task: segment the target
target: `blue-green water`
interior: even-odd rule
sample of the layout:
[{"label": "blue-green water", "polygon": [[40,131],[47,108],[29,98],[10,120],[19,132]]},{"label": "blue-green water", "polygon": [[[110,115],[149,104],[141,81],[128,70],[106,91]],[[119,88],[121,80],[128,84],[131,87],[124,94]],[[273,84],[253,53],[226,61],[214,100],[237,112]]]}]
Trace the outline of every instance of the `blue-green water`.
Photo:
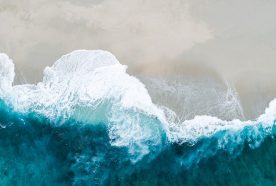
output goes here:
[{"label": "blue-green water", "polygon": [[[155,148],[139,161],[134,163],[128,158],[129,154],[127,148],[112,146],[109,141],[108,130],[104,124],[92,125],[69,121],[60,126],[54,125],[47,119],[33,113],[23,115],[15,112],[1,101],[0,120],[1,126],[0,130],[0,185],[276,185],[276,149],[275,132],[264,138],[258,147],[250,149],[250,142],[237,145],[233,145],[233,150],[217,149],[218,138],[222,137],[227,131],[220,132],[209,138],[204,138],[193,145],[184,143],[184,144],[170,143],[165,140],[159,148]],[[243,134],[248,136],[250,127],[244,129]]]},{"label": "blue-green water", "polygon": [[[5,53],[0,55],[0,186],[74,185],[78,186],[93,185],[178,185],[276,185],[276,146],[275,139],[276,99],[271,101],[265,112],[253,121],[243,121],[236,119],[230,121],[222,120],[213,116],[196,116],[190,120],[180,120],[175,112],[169,108],[155,105],[152,101],[145,86],[136,78],[126,73],[126,66],[120,64],[111,53],[99,50],[93,51],[79,50],[63,56],[50,67],[45,68],[43,81],[37,84],[13,85],[14,75],[14,64]],[[228,111],[222,110],[223,114]]]}]

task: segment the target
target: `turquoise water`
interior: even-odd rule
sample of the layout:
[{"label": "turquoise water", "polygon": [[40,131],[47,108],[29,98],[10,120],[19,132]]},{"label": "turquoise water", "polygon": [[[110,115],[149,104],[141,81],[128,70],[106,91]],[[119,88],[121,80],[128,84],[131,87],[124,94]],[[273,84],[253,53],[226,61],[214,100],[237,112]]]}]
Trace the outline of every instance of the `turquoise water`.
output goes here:
[{"label": "turquoise water", "polygon": [[[229,142],[228,146],[234,147],[230,150],[216,148],[218,141],[228,131],[223,131],[215,134],[209,138],[203,138],[193,145],[187,143],[179,144],[165,141],[151,151],[139,161],[134,163],[130,160],[127,148],[112,146],[108,135],[108,129],[105,124],[89,125],[70,120],[60,126],[54,125],[46,118],[33,113],[23,115],[15,112],[1,101],[0,120],[1,125],[0,132],[0,185],[276,185],[276,155],[275,128],[272,134],[265,137],[258,146],[251,148],[250,141],[236,145]],[[249,126],[242,131],[241,135],[249,135],[251,130]]]},{"label": "turquoise water", "polygon": [[180,120],[178,115],[168,107],[154,104],[144,84],[134,77],[126,73],[126,66],[120,64],[116,58],[109,52],[98,50],[94,51],[78,50],[63,56],[50,67],[45,67],[43,81],[36,84],[13,85],[14,75],[14,65],[11,59],[5,54],[0,54],[0,177],[0,185],[32,186],[43,185],[73,185],[77,186],[98,185],[191,185],[276,185],[276,150],[275,139],[276,99],[271,101],[265,112],[253,121],[243,121],[236,119],[226,121],[210,115],[198,115],[190,120]]}]

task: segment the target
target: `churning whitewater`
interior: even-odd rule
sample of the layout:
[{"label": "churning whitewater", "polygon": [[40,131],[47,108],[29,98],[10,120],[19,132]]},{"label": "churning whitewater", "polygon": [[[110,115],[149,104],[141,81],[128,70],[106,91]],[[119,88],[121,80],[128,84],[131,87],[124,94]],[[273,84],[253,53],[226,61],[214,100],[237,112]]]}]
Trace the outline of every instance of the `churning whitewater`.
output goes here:
[{"label": "churning whitewater", "polygon": [[[246,176],[236,174],[237,169],[244,170],[243,164],[249,162],[248,158],[255,158],[260,162],[249,166],[254,170],[245,184],[252,184],[256,176],[266,183],[273,185],[276,181],[275,172],[268,171],[276,169],[275,159],[276,146],[274,141],[276,116],[276,100],[271,101],[265,112],[253,121],[243,121],[236,119],[229,121],[210,116],[197,116],[190,120],[179,121],[173,110],[153,103],[145,86],[136,78],[126,73],[127,66],[122,65],[110,52],[99,50],[78,50],[63,56],[50,67],[45,68],[42,82],[34,84],[13,85],[15,75],[13,61],[5,54],[0,54],[0,173],[1,177],[0,185],[96,185],[160,185],[203,185],[207,183],[215,185],[236,184],[239,176]],[[213,181],[210,175],[213,171],[218,178]],[[268,164],[264,168],[261,164]],[[237,178],[230,180],[230,176]],[[274,169],[268,167],[274,165]]]}]

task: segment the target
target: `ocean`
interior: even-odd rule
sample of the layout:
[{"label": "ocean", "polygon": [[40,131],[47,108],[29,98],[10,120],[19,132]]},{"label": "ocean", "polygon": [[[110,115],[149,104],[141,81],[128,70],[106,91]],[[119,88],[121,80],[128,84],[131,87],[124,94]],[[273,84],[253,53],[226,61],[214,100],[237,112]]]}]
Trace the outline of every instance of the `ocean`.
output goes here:
[{"label": "ocean", "polygon": [[[15,74],[13,61],[4,53],[0,54],[0,185],[179,185],[276,185],[276,145],[275,141],[276,129],[276,100],[271,100],[268,107],[258,117],[249,120],[244,117],[235,95],[235,91],[228,89],[226,102],[212,110],[205,98],[201,105],[205,104],[204,111],[211,110],[209,115],[191,113],[186,119],[182,109],[178,110],[176,108],[185,107],[186,111],[199,109],[194,105],[200,102],[185,104],[180,102],[179,94],[170,94],[166,97],[161,93],[168,92],[172,89],[160,89],[160,87],[171,87],[157,84],[151,85],[151,90],[146,89],[157,80],[131,76],[127,71],[127,66],[121,64],[111,52],[99,50],[77,50],[61,57],[51,66],[44,69],[42,81],[36,84],[25,84],[13,85]],[[192,90],[203,97],[209,94],[201,83],[203,89],[193,88]],[[222,110],[234,105],[235,109]],[[211,91],[219,92],[218,88]],[[218,96],[223,97],[223,93]]]}]

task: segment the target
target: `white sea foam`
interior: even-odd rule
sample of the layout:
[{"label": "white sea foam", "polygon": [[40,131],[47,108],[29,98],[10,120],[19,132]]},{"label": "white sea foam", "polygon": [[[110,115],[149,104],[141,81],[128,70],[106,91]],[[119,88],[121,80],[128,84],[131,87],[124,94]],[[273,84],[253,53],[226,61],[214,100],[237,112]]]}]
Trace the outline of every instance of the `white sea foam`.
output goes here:
[{"label": "white sea foam", "polygon": [[162,128],[159,122],[156,121],[162,120],[162,111],[153,104],[149,95],[143,84],[137,79],[131,76],[126,73],[126,66],[120,64],[114,56],[108,52],[99,50],[93,51],[79,50],[63,56],[51,67],[45,67],[43,81],[35,85],[17,85],[12,87],[12,83],[14,71],[12,62],[5,57],[1,62],[2,75],[1,82],[1,91],[5,95],[5,99],[14,107],[15,111],[28,114],[30,112],[34,112],[43,115],[47,117],[59,125],[70,118],[85,123],[104,123],[108,125],[110,138],[113,145],[120,146],[128,146],[130,153],[136,156],[137,152],[142,155],[149,152],[148,144],[157,145],[161,143],[160,135],[158,131]]},{"label": "white sea foam", "polygon": [[0,96],[2,93],[2,91],[6,91],[6,92],[11,90],[13,81],[14,79],[15,74],[14,71],[14,65],[12,61],[6,54],[0,53]]},{"label": "white sea foam", "polygon": [[258,126],[261,122],[261,126],[268,134],[274,124],[276,116],[276,100],[272,101],[263,115],[253,121],[242,121],[237,119],[230,121],[222,120],[216,117],[208,116],[196,116],[194,119],[177,122],[177,115],[168,108],[162,108],[153,104],[146,88],[138,79],[126,73],[126,66],[120,64],[116,58],[110,53],[105,51],[99,50],[92,51],[86,50],[78,50],[63,56],[51,67],[45,67],[43,81],[35,85],[29,84],[12,86],[14,75],[14,66],[11,60],[4,54],[0,54],[0,96],[13,106],[16,111],[23,113],[35,112],[44,115],[59,125],[70,118],[85,123],[105,123],[108,127],[111,144],[117,146],[125,146],[129,148],[129,153],[134,156],[133,162],[139,159],[149,152],[152,147],[162,144],[162,134],[165,133],[168,140],[172,142],[182,143],[187,142],[194,142],[203,137],[209,137],[218,132],[226,130],[233,131],[240,131],[246,126]]},{"label": "white sea foam", "polygon": [[[30,84],[11,86],[12,82],[11,74],[13,74],[13,64],[4,66],[9,73],[3,75],[1,86],[12,87],[12,91],[9,97],[14,107],[17,111],[24,112],[35,111],[51,118],[65,117],[73,116],[77,107],[81,106],[88,107],[94,111],[96,107],[106,100],[115,100],[119,102],[123,108],[135,108],[150,114],[156,115],[158,108],[152,104],[151,99],[142,83],[137,79],[131,76],[126,73],[126,66],[120,64],[114,56],[108,52],[99,50],[93,51],[79,50],[63,56],[51,67],[45,67],[43,81],[36,85]],[[84,115],[80,116],[76,115],[78,120],[83,120]],[[2,92],[6,92],[6,88],[2,88]],[[89,123],[90,116],[86,118]]]}]

